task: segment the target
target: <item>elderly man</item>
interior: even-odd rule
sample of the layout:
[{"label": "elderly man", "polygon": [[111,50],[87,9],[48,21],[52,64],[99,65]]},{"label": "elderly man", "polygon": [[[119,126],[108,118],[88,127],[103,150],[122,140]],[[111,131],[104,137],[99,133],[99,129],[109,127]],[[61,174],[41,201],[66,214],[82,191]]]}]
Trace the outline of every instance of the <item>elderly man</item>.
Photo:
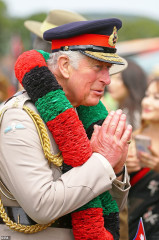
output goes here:
[{"label": "elderly man", "polygon": [[[1,198],[5,208],[1,205],[2,220],[0,226],[0,232],[2,236],[11,236],[11,239],[56,239],[60,240],[83,239],[119,239],[118,235],[113,235],[113,231],[108,231],[110,227],[109,221],[113,215],[113,226],[114,224],[114,215],[117,211],[116,201],[120,210],[127,200],[129,185],[125,163],[132,130],[130,125],[126,126],[126,116],[119,110],[112,112],[106,117],[106,111],[100,101],[106,85],[110,83],[109,75],[124,69],[125,61],[116,54],[115,46],[117,38],[117,31],[121,26],[121,21],[117,19],[104,19],[102,20],[86,21],[69,23],[49,30],[44,33],[44,39],[52,42],[52,52],[50,56],[46,52],[32,50],[23,54],[18,58],[15,68],[17,78],[27,91],[18,94],[5,104],[1,114],[0,157],[1,167],[0,171],[2,190]],[[86,135],[93,125],[90,142]],[[115,207],[113,212],[109,206]],[[109,213],[105,214],[106,206]],[[70,216],[71,212],[72,223],[70,223]],[[108,196],[107,200],[101,197]],[[30,235],[25,233],[35,233]],[[14,224],[10,219],[16,222]],[[7,225],[3,224],[3,220]]]}]

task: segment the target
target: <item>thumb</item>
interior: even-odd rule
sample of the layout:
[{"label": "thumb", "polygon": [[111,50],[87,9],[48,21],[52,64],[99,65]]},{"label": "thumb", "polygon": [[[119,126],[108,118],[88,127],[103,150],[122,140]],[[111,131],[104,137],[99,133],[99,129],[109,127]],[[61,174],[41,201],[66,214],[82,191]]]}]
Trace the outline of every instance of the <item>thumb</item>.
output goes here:
[{"label": "thumb", "polygon": [[95,138],[97,138],[98,135],[100,130],[101,126],[97,125],[94,125],[94,129],[91,139],[92,142]]},{"label": "thumb", "polygon": [[101,128],[102,127],[98,125],[94,125],[94,129],[93,133],[96,137],[97,136]]},{"label": "thumb", "polygon": [[153,150],[151,146],[148,147],[148,148],[153,156],[158,157],[159,157],[157,153],[155,153],[157,152]]}]

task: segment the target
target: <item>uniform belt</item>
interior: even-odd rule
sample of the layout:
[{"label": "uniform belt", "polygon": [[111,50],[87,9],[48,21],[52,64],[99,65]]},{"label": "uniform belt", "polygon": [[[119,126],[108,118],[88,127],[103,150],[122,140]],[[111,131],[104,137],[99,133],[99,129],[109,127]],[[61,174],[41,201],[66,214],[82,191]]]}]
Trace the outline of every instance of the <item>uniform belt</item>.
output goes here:
[{"label": "uniform belt", "polygon": [[[5,207],[5,210],[9,218],[14,222],[18,223],[18,222],[23,225],[32,225],[36,224],[24,211],[21,207]],[[71,214],[64,215],[66,216],[61,217],[55,221],[56,222],[52,224],[51,227],[60,228],[67,228],[72,229],[71,218]],[[0,216],[0,224],[5,224],[2,219]]]}]

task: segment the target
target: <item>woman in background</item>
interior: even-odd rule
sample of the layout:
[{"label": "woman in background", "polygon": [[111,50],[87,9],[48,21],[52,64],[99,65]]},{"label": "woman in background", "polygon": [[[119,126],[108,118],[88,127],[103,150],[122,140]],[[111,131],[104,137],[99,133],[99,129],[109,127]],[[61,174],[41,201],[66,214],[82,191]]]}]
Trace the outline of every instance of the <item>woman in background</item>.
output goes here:
[{"label": "woman in background", "polygon": [[[112,99],[116,101],[116,108],[118,108],[122,109],[127,116],[128,123],[132,125],[134,130],[138,128],[140,124],[141,102],[144,96],[146,88],[147,88],[147,76],[140,66],[134,62],[129,60],[127,60],[128,64],[128,67],[122,72],[111,76],[111,83],[107,88],[110,95]],[[108,109],[113,110],[108,105]],[[107,104],[107,99],[106,101],[106,106]]]},{"label": "woman in background", "polygon": [[134,239],[137,229],[140,217],[142,217],[147,240],[159,240],[159,78],[154,78],[149,84],[148,88],[142,101],[142,112],[141,117],[142,121],[141,128],[134,132],[134,137],[139,134],[143,136],[151,138],[151,144],[149,148],[150,153],[139,151],[137,152],[135,145],[134,139],[130,145],[127,161],[127,168],[130,175],[131,188],[129,192],[129,196],[128,200],[129,204],[129,238],[130,240]]},{"label": "woman in background", "polygon": [[[108,92],[104,95],[103,102],[108,110],[115,110],[118,108],[122,109],[123,111],[127,116],[127,123],[132,125],[133,129],[134,130],[138,128],[139,128],[140,124],[141,110],[141,102],[144,96],[147,86],[147,76],[140,66],[134,62],[129,60],[127,60],[128,64],[128,67],[122,72],[115,74],[111,76],[111,83],[107,87]],[[120,213],[120,240],[127,240],[129,239],[128,232],[128,210],[126,206]]]}]

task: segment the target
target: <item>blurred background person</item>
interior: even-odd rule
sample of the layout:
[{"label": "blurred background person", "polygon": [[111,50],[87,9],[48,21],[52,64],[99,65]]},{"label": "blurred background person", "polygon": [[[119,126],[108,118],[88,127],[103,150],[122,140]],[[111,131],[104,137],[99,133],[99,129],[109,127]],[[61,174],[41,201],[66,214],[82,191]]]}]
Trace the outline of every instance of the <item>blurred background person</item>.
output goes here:
[{"label": "blurred background person", "polygon": [[[140,66],[136,63],[130,60],[127,60],[128,64],[127,68],[123,71],[119,73],[115,74],[111,76],[111,82],[107,87],[107,91],[103,99],[103,102],[108,110],[115,110],[119,108],[123,110],[123,111],[127,116],[127,123],[132,125],[134,130],[140,127],[141,107],[141,102],[144,96],[147,86],[147,76],[146,74]],[[121,213],[120,211],[120,240],[127,240],[129,239],[128,232],[129,232],[128,227],[128,210],[126,206]]]},{"label": "blurred background person", "polygon": [[15,33],[12,37],[11,40],[11,47],[12,63],[12,71],[10,79],[10,81],[12,84],[14,88],[14,92],[13,95],[19,88],[19,83],[16,78],[15,75],[13,68],[14,70],[14,64],[17,59],[19,56],[24,50],[24,48],[22,40],[20,36],[20,35]]},{"label": "blurred background person", "polygon": [[6,99],[7,101],[8,96],[9,98],[11,94],[11,86],[9,81],[7,77],[8,76],[5,76],[0,70],[0,106]]},{"label": "blurred background person", "polygon": [[151,71],[148,76],[148,82],[149,82],[153,79],[157,77],[158,79],[159,75],[159,63],[156,64],[155,63]]},{"label": "blurred background person", "polygon": [[[43,38],[43,34],[46,30],[65,24],[76,21],[83,21],[87,19],[83,17],[83,16],[77,13],[69,11],[57,9],[55,10],[51,10],[46,17],[43,22],[41,22],[33,20],[27,20],[24,22],[24,26],[30,31],[31,35],[31,40],[32,44],[31,44],[33,49],[41,50],[51,53],[51,42],[45,41]],[[22,90],[22,87],[16,79],[16,81],[18,85],[17,91]]]},{"label": "blurred background person", "polygon": [[45,41],[43,38],[43,34],[45,31],[58,26],[72,22],[79,21],[83,21],[87,20],[86,18],[79,14],[74,12],[63,10],[57,9],[55,10],[51,10],[46,17],[43,22],[28,20],[24,22],[24,26],[31,32],[31,36],[32,44],[33,49],[38,49],[43,50],[47,52],[51,52],[51,42]]},{"label": "blurred background person", "polygon": [[[155,77],[157,78],[152,79],[146,91],[145,96],[142,101],[142,112],[141,116],[142,122],[141,128],[140,128],[133,133],[134,138],[130,146],[127,161],[127,168],[130,175],[131,188],[129,194],[128,200],[129,220],[129,238],[130,240],[134,239],[137,229],[140,217],[142,217],[147,240],[159,240],[159,77]],[[134,140],[137,135],[144,137],[149,137],[151,141],[150,147],[148,147],[149,153],[141,151],[142,150],[137,151],[135,145],[135,140]]]},{"label": "blurred background person", "polygon": [[146,88],[147,88],[147,76],[146,74],[140,66],[136,63],[130,60],[127,60],[128,64],[128,67],[122,72],[111,76],[111,83],[107,88],[108,92],[107,92],[105,97],[104,100],[108,109],[113,110],[117,108],[121,108],[127,116],[127,121],[132,125],[134,130],[138,128],[140,124],[141,102],[144,96]]}]

